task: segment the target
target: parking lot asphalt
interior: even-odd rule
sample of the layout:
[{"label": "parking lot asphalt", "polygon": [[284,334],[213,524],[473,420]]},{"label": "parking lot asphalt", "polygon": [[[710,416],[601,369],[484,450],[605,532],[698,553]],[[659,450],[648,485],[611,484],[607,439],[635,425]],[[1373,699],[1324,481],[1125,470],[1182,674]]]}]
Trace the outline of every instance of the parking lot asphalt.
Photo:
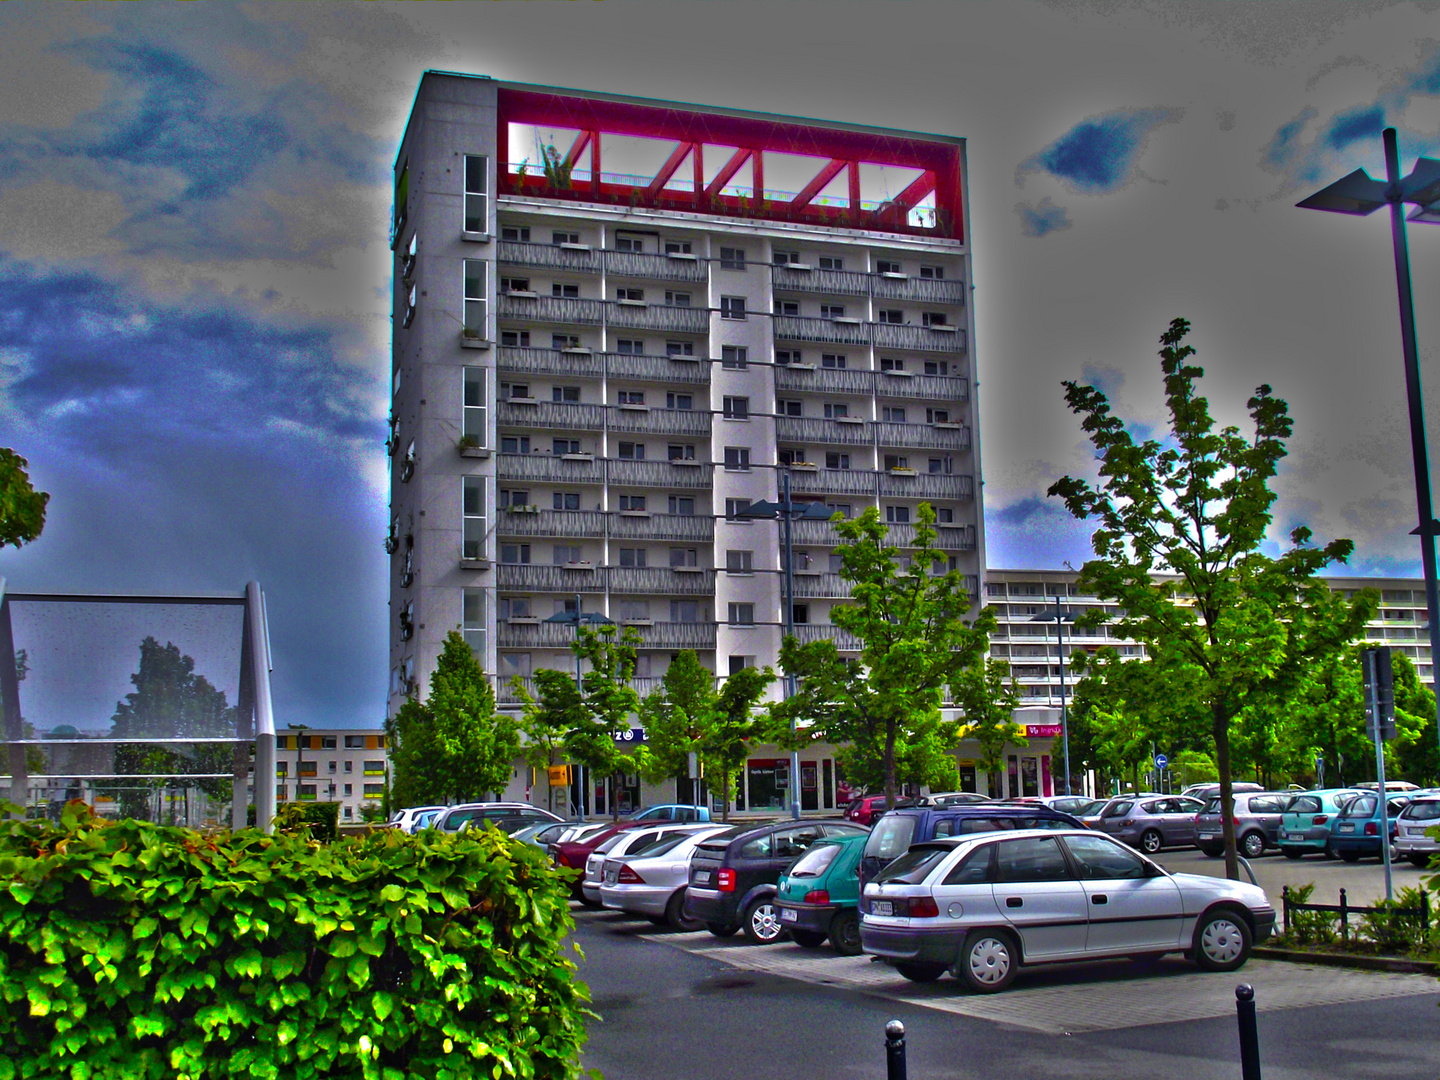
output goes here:
[{"label": "parking lot asphalt", "polygon": [[[1384,865],[1375,857],[1348,863],[1318,855],[1308,855],[1298,859],[1288,859],[1275,850],[1249,861],[1258,881],[1279,911],[1282,886],[1316,884],[1311,902],[1333,904],[1339,903],[1339,889],[1346,888],[1348,904],[1369,905],[1385,896]],[[1169,871],[1223,877],[1225,873],[1224,858],[1209,858],[1195,848],[1162,851],[1155,859]],[[1396,892],[1405,887],[1421,887],[1430,877],[1433,871],[1416,869],[1403,859],[1392,865],[1392,884]]]}]

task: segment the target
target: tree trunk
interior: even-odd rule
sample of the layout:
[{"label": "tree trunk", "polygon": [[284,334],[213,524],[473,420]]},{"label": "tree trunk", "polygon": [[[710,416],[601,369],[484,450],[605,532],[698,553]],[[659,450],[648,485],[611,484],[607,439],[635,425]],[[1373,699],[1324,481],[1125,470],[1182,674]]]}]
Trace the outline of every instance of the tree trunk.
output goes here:
[{"label": "tree trunk", "polygon": [[1239,880],[1239,875],[1233,809],[1233,789],[1231,773],[1228,718],[1221,703],[1217,701],[1212,707],[1212,734],[1216,750],[1216,762],[1219,775],[1220,790],[1219,794],[1226,875],[1230,880]]},{"label": "tree trunk", "polygon": [[[894,723],[887,723],[884,756],[883,760],[885,772],[885,793],[888,807],[894,807],[896,800],[896,783],[895,750],[896,731]],[[792,783],[798,784],[798,778],[792,778]]]},{"label": "tree trunk", "polygon": [[730,770],[727,768],[722,768],[722,821],[728,824],[729,820],[730,803],[729,786],[729,774]]}]

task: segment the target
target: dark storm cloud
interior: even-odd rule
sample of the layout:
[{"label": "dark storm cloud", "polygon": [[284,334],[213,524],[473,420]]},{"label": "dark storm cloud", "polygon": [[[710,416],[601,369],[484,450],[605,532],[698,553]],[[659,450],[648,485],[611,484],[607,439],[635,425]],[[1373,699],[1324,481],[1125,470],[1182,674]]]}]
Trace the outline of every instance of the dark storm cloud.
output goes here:
[{"label": "dark storm cloud", "polygon": [[1077,566],[1093,555],[1089,540],[1094,526],[1073,518],[1059,499],[1031,496],[998,509],[987,506],[985,510],[986,544],[993,551],[1005,553],[1003,563],[990,556],[990,565],[1014,568],[1059,568],[1065,559]]},{"label": "dark storm cloud", "polygon": [[1017,182],[1023,183],[1024,173],[1046,171],[1080,192],[1104,194],[1119,190],[1132,176],[1146,135],[1158,124],[1178,121],[1184,113],[1180,109],[1151,109],[1118,111],[1081,122],[1060,138],[1021,164],[1017,171]]},{"label": "dark storm cloud", "polygon": [[1072,224],[1065,208],[1056,205],[1047,197],[1034,204],[1020,203],[1016,205],[1015,211],[1020,218],[1023,235],[1033,237],[1042,237],[1051,232],[1070,228]]},{"label": "dark storm cloud", "polygon": [[1262,163],[1272,168],[1283,169],[1287,167],[1297,153],[1299,136],[1307,124],[1318,115],[1314,107],[1306,107],[1297,118],[1281,126],[1262,152]]},{"label": "dark storm cloud", "polygon": [[1326,143],[1334,150],[1343,150],[1351,144],[1361,140],[1374,140],[1378,138],[1384,125],[1384,110],[1379,105],[1353,109],[1336,117],[1331,123],[1324,137]]}]

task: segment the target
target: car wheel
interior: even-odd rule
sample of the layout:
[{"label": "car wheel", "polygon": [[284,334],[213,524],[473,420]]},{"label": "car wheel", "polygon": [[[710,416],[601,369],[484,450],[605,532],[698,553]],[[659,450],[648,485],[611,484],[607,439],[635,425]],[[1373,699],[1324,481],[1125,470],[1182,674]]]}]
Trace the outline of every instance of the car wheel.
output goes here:
[{"label": "car wheel", "polygon": [[738,924],[729,923],[707,922],[705,925],[706,930],[712,935],[718,938],[727,938],[733,936],[739,928]]},{"label": "car wheel", "polygon": [[843,956],[859,955],[862,950],[858,909],[849,909],[838,912],[833,918],[829,934],[829,938],[837,953]]},{"label": "car wheel", "polygon": [[1248,925],[1242,917],[1230,910],[1223,909],[1209,913],[1203,918],[1196,930],[1194,948],[1195,963],[1202,969],[1212,971],[1233,971],[1242,966],[1248,958],[1252,947],[1252,936]]},{"label": "car wheel", "polygon": [[785,930],[779,921],[778,910],[772,897],[761,897],[750,903],[742,916],[742,929],[747,939],[753,944],[769,944],[779,939]]},{"label": "car wheel", "polygon": [[1426,868],[1429,863],[1429,854],[1415,853],[1407,856],[1408,860],[1412,866],[1422,869]]},{"label": "car wheel", "polygon": [[1339,857],[1343,862],[1350,863],[1358,862],[1361,856],[1360,851],[1355,849],[1343,849],[1338,852]]},{"label": "car wheel", "polygon": [[1163,845],[1162,835],[1156,830],[1151,829],[1145,831],[1140,838],[1140,846],[1142,851],[1150,855],[1158,853]]},{"label": "car wheel", "polygon": [[699,920],[686,915],[684,904],[686,891],[682,888],[676,891],[668,903],[666,908],[665,919],[674,929],[685,932],[692,932],[700,930],[704,924]]},{"label": "car wheel", "polygon": [[799,945],[808,949],[817,949],[825,943],[827,935],[821,932],[800,930],[791,930],[791,938]]},{"label": "car wheel", "polygon": [[991,930],[974,930],[968,934],[962,946],[956,972],[973,991],[980,993],[995,993],[1006,989],[1013,981],[1018,969],[1017,951],[1007,934]]},{"label": "car wheel", "polygon": [[897,963],[893,966],[899,974],[909,981],[919,983],[928,983],[936,981],[944,974],[946,969],[944,965],[931,963]]},{"label": "car wheel", "polygon": [[1258,858],[1264,853],[1266,846],[1263,834],[1258,832],[1249,832],[1241,839],[1241,847],[1244,855],[1248,858]]},{"label": "car wheel", "polygon": [[1285,858],[1294,860],[1298,859],[1302,856],[1303,852],[1298,849],[1290,847],[1281,847],[1280,849],[1282,854]]},{"label": "car wheel", "polygon": [[1224,850],[1223,847],[1209,847],[1207,846],[1200,849],[1207,857],[1214,858],[1221,856]]}]

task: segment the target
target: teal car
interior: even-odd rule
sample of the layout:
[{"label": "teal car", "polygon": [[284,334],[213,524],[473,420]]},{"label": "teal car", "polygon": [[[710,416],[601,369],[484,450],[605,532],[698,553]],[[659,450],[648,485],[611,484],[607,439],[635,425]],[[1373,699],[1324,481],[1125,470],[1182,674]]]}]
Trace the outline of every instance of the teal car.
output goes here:
[{"label": "teal car", "polygon": [[1323,853],[1330,858],[1335,853],[1331,843],[1331,820],[1361,793],[1353,789],[1326,789],[1299,793],[1290,801],[1282,815],[1278,838],[1279,849],[1285,857],[1295,859],[1309,853]]},{"label": "teal car", "polygon": [[780,924],[797,944],[807,948],[817,948],[828,939],[840,955],[857,956],[861,951],[859,928],[859,863],[868,835],[862,834],[818,840],[779,879],[776,901]]}]

